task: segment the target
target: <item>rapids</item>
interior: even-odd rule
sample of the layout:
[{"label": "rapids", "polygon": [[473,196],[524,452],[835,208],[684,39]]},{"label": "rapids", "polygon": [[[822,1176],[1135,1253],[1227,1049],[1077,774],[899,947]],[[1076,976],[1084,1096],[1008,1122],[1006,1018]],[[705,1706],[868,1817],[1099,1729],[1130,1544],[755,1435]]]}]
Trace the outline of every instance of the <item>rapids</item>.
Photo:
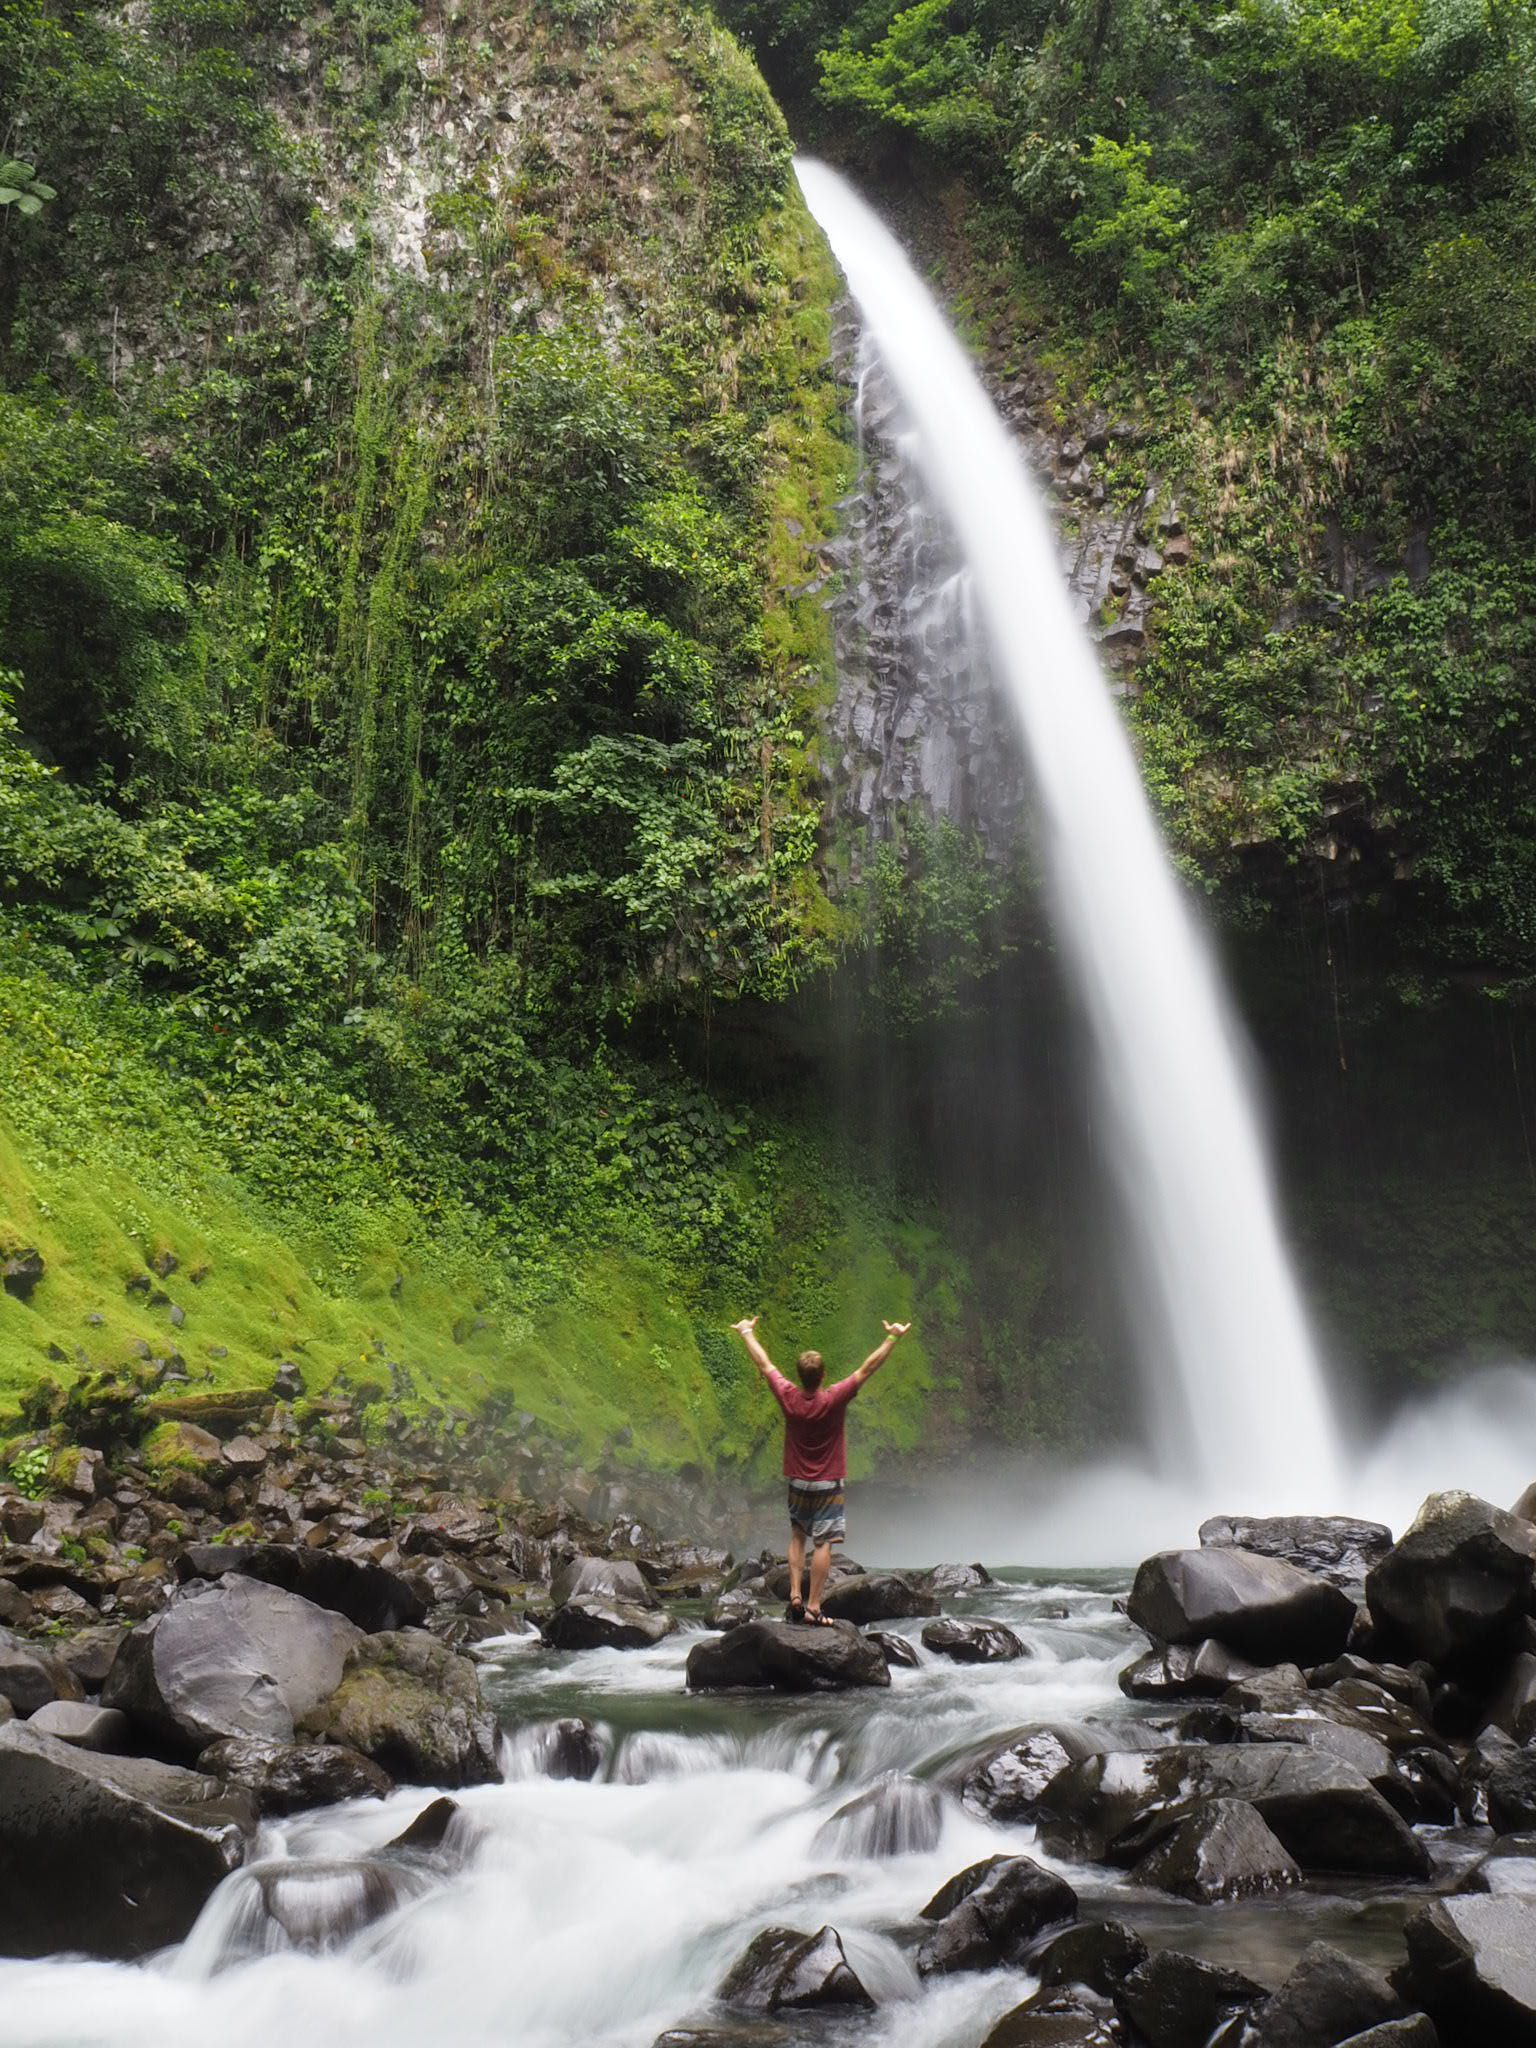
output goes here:
[{"label": "rapids", "polygon": [[[1000,1827],[963,1810],[949,1769],[1028,1721],[1140,1716],[1116,1689],[1115,1674],[1143,1640],[1113,1608],[1124,1573],[1011,1574],[1004,1583],[945,1606],[1007,1620],[1034,1652],[1017,1664],[962,1668],[924,1654],[919,1669],[895,1669],[889,1692],[790,1699],[690,1698],[682,1688],[690,1631],[649,1652],[547,1653],[534,1638],[505,1638],[481,1648],[484,1684],[503,1721],[505,1783],[456,1794],[461,1811],[442,1854],[416,1863],[386,1916],[314,1953],[297,1949],[261,1906],[261,1878],[281,1875],[310,1912],[355,1901],[370,1858],[436,1795],[418,1789],[265,1825],[252,1863],[223,1882],[182,1947],[133,1966],[66,1958],[0,1964],[0,2045],[12,2048],[346,2048],[648,2048],[662,2030],[707,2016],[712,1991],[757,1930],[772,1923],[836,1927],[879,2009],[865,2021],[814,2021],[815,2039],[840,2048],[976,2048],[997,2016],[1030,1994],[1033,1980],[1015,1969],[920,1985],[905,1952],[919,1908],[958,1869],[1001,1851],[1037,1852],[1031,1827]],[[1389,1886],[1200,1909],[1133,1892],[1118,1873],[1062,1866],[1091,1911],[1134,1920],[1152,1937],[1225,1957],[1274,1982],[1318,1933],[1380,1961],[1391,1955],[1401,1907]],[[942,1833],[933,1849],[879,1859],[857,1853],[828,1821],[858,1790],[887,1770],[914,1772],[944,1787]],[[605,1763],[596,1782],[552,1781],[539,1772],[540,1728],[578,1712],[600,1731]],[[893,1625],[915,1641],[920,1622]]]}]

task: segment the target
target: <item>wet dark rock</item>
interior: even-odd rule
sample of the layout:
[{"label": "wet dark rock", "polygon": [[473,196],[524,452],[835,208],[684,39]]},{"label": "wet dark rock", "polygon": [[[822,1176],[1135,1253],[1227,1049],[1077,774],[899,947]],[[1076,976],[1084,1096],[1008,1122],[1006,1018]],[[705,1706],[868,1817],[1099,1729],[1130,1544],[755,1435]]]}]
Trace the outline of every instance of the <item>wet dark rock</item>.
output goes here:
[{"label": "wet dark rock", "polygon": [[1202,1547],[1235,1548],[1278,1559],[1333,1582],[1358,1605],[1363,1602],[1365,1576],[1392,1548],[1392,1532],[1386,1525],[1344,1517],[1267,1517],[1216,1516],[1201,1525],[1198,1536]]},{"label": "wet dark rock", "polygon": [[1401,1750],[1393,1757],[1394,1779],[1378,1788],[1409,1821],[1438,1826],[1452,1825],[1457,1817],[1461,1777],[1455,1759],[1442,1749]]},{"label": "wet dark rock", "polygon": [[551,1583],[551,1600],[557,1609],[575,1600],[592,1600],[607,1604],[616,1603],[643,1609],[656,1609],[659,1604],[651,1586],[637,1564],[631,1561],[577,1556],[563,1567]]},{"label": "wet dark rock", "polygon": [[982,1759],[967,1772],[962,1785],[962,1800],[968,1807],[1003,1823],[1032,1822],[1039,1814],[1041,1794],[1060,1770],[1086,1756],[1101,1753],[1090,1736],[1070,1724],[1042,1726],[1021,1734]]},{"label": "wet dark rock", "polygon": [[819,1829],[813,1843],[813,1853],[858,1859],[927,1852],[936,1846],[942,1829],[943,1802],[934,1786],[898,1772],[888,1772],[838,1810]]},{"label": "wet dark rock", "polygon": [[889,1669],[879,1647],[846,1622],[818,1628],[797,1624],[760,1620],[741,1625],[720,1638],[699,1643],[689,1653],[686,1682],[690,1690],[700,1691],[766,1687],[796,1693],[891,1684]]},{"label": "wet dark rock", "polygon": [[675,1618],[660,1609],[593,1593],[568,1599],[540,1624],[546,1642],[555,1649],[576,1650],[595,1648],[638,1649],[653,1647],[678,1627]]},{"label": "wet dark rock", "polygon": [[938,1614],[938,1602],[932,1593],[902,1574],[892,1572],[851,1576],[828,1586],[822,1599],[823,1611],[834,1618],[863,1624]]},{"label": "wet dark rock", "polygon": [[1145,1960],[1149,1951],[1141,1937],[1124,1924],[1111,1921],[1088,1921],[1069,1926],[1045,1937],[1028,1955],[1027,1966],[1046,1990],[1063,1985],[1084,1985],[1104,1996],[1112,1995],[1114,1987]]},{"label": "wet dark rock", "polygon": [[1071,2004],[1056,2010],[1037,1999],[1028,2001],[1002,2017],[985,2038],[981,2048],[1119,2048],[1119,2030],[1101,2014]]},{"label": "wet dark rock", "polygon": [[1126,2017],[1149,2048],[1205,2048],[1218,2027],[1266,1997],[1263,1987],[1239,1973],[1173,1949],[1154,1953],[1121,1981],[1113,1993],[1116,2008]]},{"label": "wet dark rock", "polygon": [[947,1597],[982,1589],[995,1583],[992,1575],[979,1563],[965,1564],[942,1564],[915,1575],[917,1582],[936,1596]]},{"label": "wet dark rock", "polygon": [[1510,1835],[1499,1838],[1467,1874],[1458,1888],[1463,1891],[1499,1894],[1512,1893],[1524,1896],[1536,1896],[1536,1833]]},{"label": "wet dark rock", "polygon": [[1150,1651],[1119,1672],[1119,1689],[1130,1698],[1146,1700],[1218,1698],[1240,1679],[1257,1674],[1262,1668],[1240,1657],[1213,1639],[1193,1644],[1169,1644]]},{"label": "wet dark rock", "polygon": [[1340,2043],[1375,2026],[1409,2016],[1409,2008],[1384,1975],[1320,1940],[1309,1945],[1283,1984],[1256,2013],[1239,2038],[1240,2048],[1316,2048],[1319,2043]]},{"label": "wet dark rock", "polygon": [[1441,2037],[1432,2020],[1425,2013],[1416,2013],[1404,2018],[1388,2021],[1357,2034],[1338,2044],[1338,2048],[1440,2048]]},{"label": "wet dark rock", "polygon": [[0,1629],[0,1695],[8,1700],[18,1715],[26,1718],[53,1699],[78,1700],[83,1696],[83,1689],[63,1661],[42,1644],[23,1641],[4,1629]]},{"label": "wet dark rock", "polygon": [[1485,1720],[1509,1734],[1517,1743],[1526,1744],[1536,1732],[1536,1654],[1527,1648],[1514,1657],[1486,1709]]},{"label": "wet dark rock", "polygon": [[1372,1661],[1350,1652],[1326,1664],[1314,1667],[1306,1673],[1308,1686],[1313,1689],[1328,1690],[1355,1683],[1368,1684],[1412,1709],[1424,1721],[1428,1720],[1431,1708],[1433,1668],[1423,1661],[1412,1666]]},{"label": "wet dark rock", "polygon": [[701,2026],[670,2029],[658,2036],[651,2048],[804,2048],[804,2034],[763,2017],[744,2022],[725,2022]]},{"label": "wet dark rock", "polygon": [[1128,1865],[1137,1861],[1197,1803],[1211,1799],[1240,1799],[1252,1804],[1303,1870],[1423,1877],[1430,1866],[1422,1843],[1392,1806],[1352,1766],[1309,1748],[1279,1745],[1174,1746],[1140,1753],[1092,1757],[1069,1766],[1047,1787],[1042,1799],[1042,1839],[1048,1848]]},{"label": "wet dark rock", "polygon": [[1503,1758],[1494,1766],[1487,1779],[1487,1810],[1489,1822],[1499,1835],[1519,1834],[1536,1828],[1536,1749],[1522,1749]]},{"label": "wet dark rock", "polygon": [[1160,1643],[1198,1644],[1211,1637],[1257,1664],[1320,1663],[1345,1649],[1355,1614],[1355,1603],[1334,1584],[1282,1561],[1237,1549],[1205,1548],[1161,1553],[1140,1564],[1127,1606],[1128,1617]]},{"label": "wet dark rock", "polygon": [[274,1400],[290,1402],[298,1398],[304,1392],[304,1382],[300,1367],[290,1362],[280,1365],[272,1381],[270,1391]]},{"label": "wet dark rock", "polygon": [[888,1665],[906,1668],[919,1668],[922,1661],[916,1646],[907,1638],[896,1633],[872,1628],[865,1631],[868,1640],[877,1645],[886,1659]]},{"label": "wet dark rock", "polygon": [[28,1724],[35,1732],[49,1735],[78,1748],[106,1754],[119,1754],[129,1746],[130,1725],[126,1716],[116,1710],[78,1701],[54,1700],[45,1704],[29,1717]]},{"label": "wet dark rock", "polygon": [[1369,1574],[1366,1590],[1368,1608],[1381,1651],[1390,1656],[1425,1659],[1447,1676],[1479,1679],[1519,1647],[1519,1631],[1531,1603],[1536,1551],[1536,1526],[1463,1492],[1431,1495],[1400,1542]]},{"label": "wet dark rock", "polygon": [[922,1918],[939,1923],[915,1951],[914,1961],[921,1976],[977,1969],[991,1969],[1018,1962],[1031,1943],[1047,1928],[1076,1917],[1077,1895],[1065,1880],[1023,1856],[998,1856],[969,1867],[950,1880],[922,1909]]},{"label": "wet dark rock", "polygon": [[337,1690],[350,1649],[364,1639],[353,1623],[298,1596],[237,1573],[213,1582],[193,1581],[158,1613],[125,1636],[102,1690],[102,1704],[123,1709],[143,1736],[168,1748],[195,1751],[218,1738],[243,1735],[290,1742],[302,1717]]},{"label": "wet dark rock", "polygon": [[1216,1799],[1200,1803],[1152,1848],[1133,1868],[1131,1881],[1140,1886],[1162,1890],[1200,1903],[1257,1895],[1288,1888],[1301,1882],[1302,1871],[1252,1804],[1241,1800]]},{"label": "wet dark rock", "polygon": [[117,1959],[138,1956],[184,1938],[213,1888],[242,1861],[255,1817],[246,1801],[196,1772],[144,1759],[98,1756],[15,1722],[0,1729],[0,1922],[0,1953],[33,1957],[64,1949]]},{"label": "wet dark rock", "polygon": [[445,1844],[460,1810],[457,1801],[442,1795],[425,1806],[407,1826],[387,1843],[382,1853],[403,1852],[422,1853],[440,1850]]},{"label": "wet dark rock", "polygon": [[599,1773],[603,1759],[602,1747],[596,1732],[586,1720],[578,1717],[567,1717],[550,1724],[542,1761],[545,1775],[556,1780],[590,1781]]},{"label": "wet dark rock", "polygon": [[496,1723],[483,1699],[474,1665],[422,1631],[410,1630],[362,1636],[347,1654],[345,1672],[332,1694],[302,1717],[299,1732],[350,1746],[378,1764],[398,1782],[455,1787],[499,1781]]},{"label": "wet dark rock", "polygon": [[1409,1958],[1403,1981],[1405,1992],[1433,2018],[1448,2048],[1529,2048],[1536,2040],[1536,1898],[1466,1894],[1434,1901],[1407,1920],[1404,1932]]},{"label": "wet dark rock", "polygon": [[725,1631],[758,1618],[760,1611],[759,1600],[742,1586],[722,1593],[710,1609],[706,1618],[709,1628]]},{"label": "wet dark rock", "polygon": [[723,2004],[743,2010],[769,2012],[820,2009],[873,2009],[874,2002],[847,1961],[839,1934],[826,1925],[812,1935],[781,1927],[766,1928],[754,1939],[720,1985],[717,1996]]},{"label": "wet dark rock", "polygon": [[221,1579],[232,1572],[300,1596],[317,1606],[341,1615],[368,1633],[414,1626],[424,1620],[429,1607],[418,1588],[376,1563],[350,1558],[337,1552],[287,1544],[239,1545],[190,1545],[177,1560],[178,1572],[185,1578]]},{"label": "wet dark rock", "polygon": [[393,1789],[393,1780],[379,1766],[350,1748],[328,1742],[287,1743],[247,1737],[231,1737],[210,1744],[198,1755],[197,1769],[220,1778],[244,1791],[260,1815],[282,1815],[356,1798],[386,1798]]},{"label": "wet dark rock", "polygon": [[1012,1661],[1033,1654],[1012,1630],[1000,1622],[947,1617],[927,1623],[921,1632],[922,1643],[929,1651],[966,1664]]}]

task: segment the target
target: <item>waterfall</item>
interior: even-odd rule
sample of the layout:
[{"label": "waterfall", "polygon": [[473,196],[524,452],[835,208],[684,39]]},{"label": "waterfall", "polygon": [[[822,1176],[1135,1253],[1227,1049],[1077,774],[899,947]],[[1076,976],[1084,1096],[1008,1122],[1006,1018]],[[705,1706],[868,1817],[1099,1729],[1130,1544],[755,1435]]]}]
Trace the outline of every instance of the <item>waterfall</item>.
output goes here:
[{"label": "waterfall", "polygon": [[1159,1464],[1164,1475],[1262,1512],[1335,1507],[1340,1471],[1335,1420],[1285,1244],[1240,1038],[1209,949],[1173,874],[1126,735],[1063,583],[1050,527],[1020,453],[957,340],[895,239],[843,179],[824,165],[800,159],[799,184],[844,273],[870,343],[913,424],[919,469],[964,562],[994,676],[1019,720],[1032,772],[1060,944],[1088,1023],[1110,1154],[1127,1224],[1126,1268],[1139,1293],[1135,1332],[1146,1372]]}]

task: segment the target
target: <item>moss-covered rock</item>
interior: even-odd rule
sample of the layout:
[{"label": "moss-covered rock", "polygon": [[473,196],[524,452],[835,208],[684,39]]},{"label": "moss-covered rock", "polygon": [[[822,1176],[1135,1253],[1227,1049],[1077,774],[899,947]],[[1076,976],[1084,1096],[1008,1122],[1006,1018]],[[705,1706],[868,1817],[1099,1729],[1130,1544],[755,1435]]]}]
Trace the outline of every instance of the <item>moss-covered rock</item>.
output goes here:
[{"label": "moss-covered rock", "polygon": [[201,1477],[213,1474],[222,1468],[222,1451],[218,1437],[194,1423],[182,1421],[166,1421],[157,1425],[146,1438],[141,1448],[141,1457],[151,1472],[187,1471]]},{"label": "moss-covered rock", "polygon": [[474,1665],[423,1632],[405,1629],[370,1636],[350,1652],[342,1682],[332,1697],[304,1716],[299,1732],[342,1743],[372,1759],[399,1782],[453,1787],[498,1781],[496,1726],[482,1696]]}]

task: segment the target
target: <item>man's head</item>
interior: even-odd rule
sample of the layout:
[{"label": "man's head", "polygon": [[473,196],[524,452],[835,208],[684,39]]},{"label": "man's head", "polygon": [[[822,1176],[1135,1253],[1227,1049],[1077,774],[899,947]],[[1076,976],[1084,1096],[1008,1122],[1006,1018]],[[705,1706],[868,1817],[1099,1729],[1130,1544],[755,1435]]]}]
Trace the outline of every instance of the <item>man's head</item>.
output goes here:
[{"label": "man's head", "polygon": [[797,1362],[797,1373],[803,1388],[810,1393],[820,1389],[824,1375],[824,1364],[821,1354],[813,1350],[808,1350],[799,1355]]}]

